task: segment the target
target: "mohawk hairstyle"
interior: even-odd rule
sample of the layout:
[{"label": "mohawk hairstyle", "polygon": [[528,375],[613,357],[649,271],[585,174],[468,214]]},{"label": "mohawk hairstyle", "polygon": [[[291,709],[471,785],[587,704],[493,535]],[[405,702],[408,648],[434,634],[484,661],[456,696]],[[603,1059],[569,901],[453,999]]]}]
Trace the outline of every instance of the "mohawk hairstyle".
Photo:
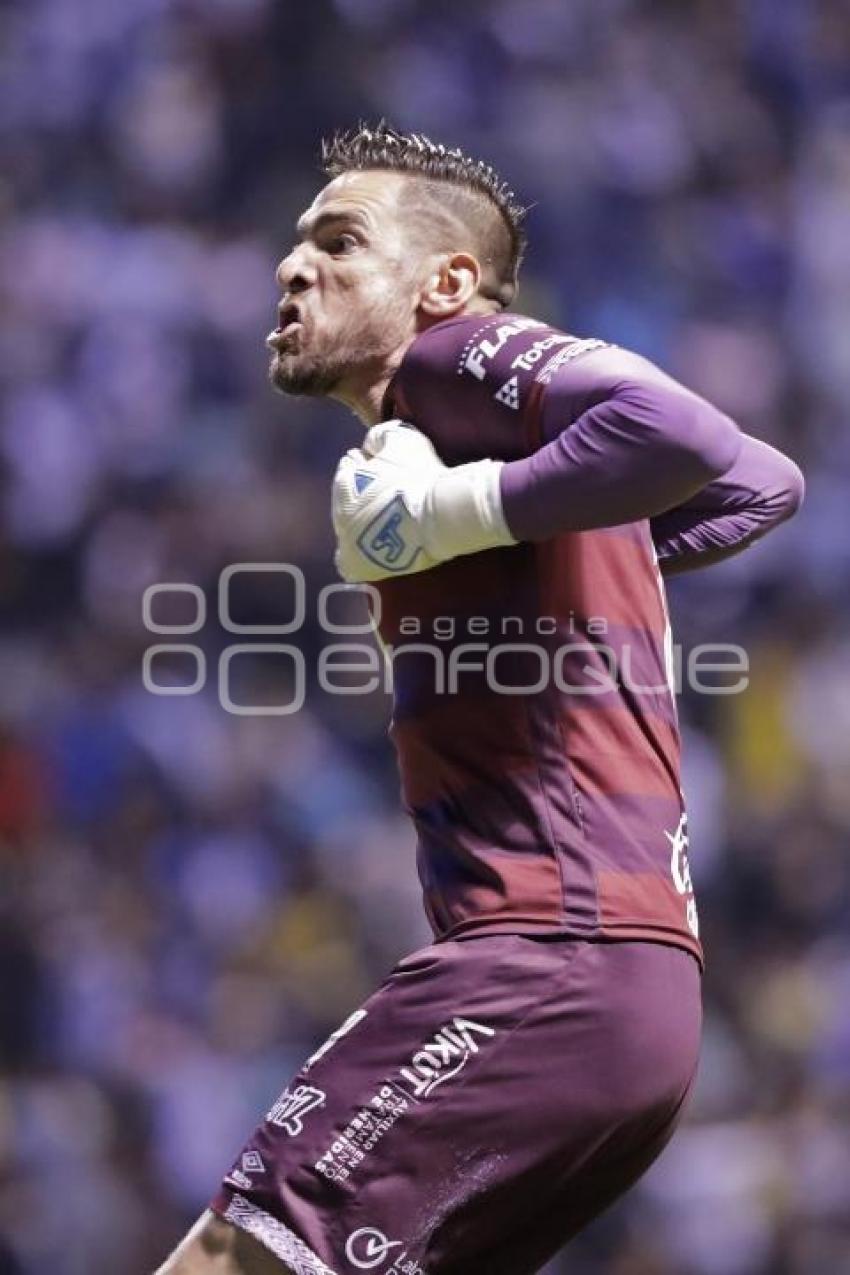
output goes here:
[{"label": "mohawk hairstyle", "polygon": [[[519,203],[514,192],[491,166],[467,155],[459,148],[450,149],[421,134],[399,132],[382,120],[372,128],[362,123],[355,129],[337,132],[333,137],[322,141],[322,171],[331,179],[351,170],[384,170],[409,175],[426,183],[445,211],[446,206],[475,231],[483,248],[485,272],[479,291],[504,307],[512,301],[517,287],[517,275],[527,244],[523,224],[527,209]],[[440,212],[435,203],[432,213]]]}]

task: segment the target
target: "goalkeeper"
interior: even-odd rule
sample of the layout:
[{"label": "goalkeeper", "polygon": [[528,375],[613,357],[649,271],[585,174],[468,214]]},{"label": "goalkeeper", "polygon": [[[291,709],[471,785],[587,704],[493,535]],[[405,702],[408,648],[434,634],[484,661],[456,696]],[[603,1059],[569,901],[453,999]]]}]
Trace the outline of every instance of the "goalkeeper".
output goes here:
[{"label": "goalkeeper", "polygon": [[[339,571],[347,580],[376,582],[382,638],[394,648],[394,737],[405,802],[417,829],[419,873],[435,943],[405,959],[290,1081],[236,1159],[207,1211],[160,1275],[351,1275],[529,1275],[639,1178],[671,1137],[692,1085],[698,1053],[702,951],[691,875],[663,576],[717,562],[746,548],[797,509],[803,484],[796,466],[641,357],[598,340],[577,338],[512,311],[523,248],[522,209],[492,169],[444,146],[382,127],[339,136],[325,147],[327,183],[298,223],[298,242],[277,269],[283,296],[270,342],[272,383],[285,393],[330,397],[355,411],[368,433],[340,462],[332,494]],[[457,676],[448,694],[425,636],[446,615],[456,636],[439,646]],[[491,642],[509,620],[517,640]]]}]

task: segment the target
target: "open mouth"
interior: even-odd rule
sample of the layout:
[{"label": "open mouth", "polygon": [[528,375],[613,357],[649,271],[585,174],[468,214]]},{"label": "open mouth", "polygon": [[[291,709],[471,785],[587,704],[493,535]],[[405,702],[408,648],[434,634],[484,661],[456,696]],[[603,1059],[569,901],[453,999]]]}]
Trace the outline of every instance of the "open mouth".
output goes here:
[{"label": "open mouth", "polygon": [[270,348],[278,349],[289,343],[294,336],[303,329],[298,308],[294,303],[290,303],[279,308],[279,319],[278,326],[269,333],[266,339],[266,343]]}]

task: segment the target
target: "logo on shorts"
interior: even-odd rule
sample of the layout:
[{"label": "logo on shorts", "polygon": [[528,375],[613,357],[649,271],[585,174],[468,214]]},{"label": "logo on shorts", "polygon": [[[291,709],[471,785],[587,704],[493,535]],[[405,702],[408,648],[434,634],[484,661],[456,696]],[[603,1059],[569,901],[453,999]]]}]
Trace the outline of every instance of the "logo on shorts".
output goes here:
[{"label": "logo on shorts", "polygon": [[232,1182],[243,1190],[248,1190],[252,1188],[253,1184],[252,1179],[238,1168],[231,1171],[227,1176],[227,1180]]},{"label": "logo on shorts", "polygon": [[434,1089],[459,1073],[466,1065],[471,1057],[478,1054],[480,1047],[478,1037],[491,1038],[496,1034],[495,1029],[471,1019],[455,1016],[450,1023],[444,1024],[430,1041],[422,1045],[413,1056],[408,1066],[400,1069],[399,1076],[412,1096],[418,1099],[426,1098]]},{"label": "logo on shorts", "polygon": [[[345,1251],[348,1261],[360,1270],[368,1270],[382,1267],[383,1275],[426,1275],[424,1268],[402,1248],[402,1241],[391,1240],[379,1229],[372,1227],[363,1227],[351,1233],[346,1243]],[[387,1267],[382,1265],[389,1259],[391,1264]]]},{"label": "logo on shorts", "polygon": [[385,1261],[392,1249],[401,1247],[401,1241],[391,1240],[378,1229],[371,1227],[363,1227],[354,1231],[347,1240],[345,1250],[347,1259],[359,1269],[373,1269]]},{"label": "logo on shorts", "polygon": [[279,1098],[266,1115],[266,1119],[269,1123],[282,1128],[291,1136],[296,1136],[303,1131],[303,1118],[313,1109],[325,1105],[326,1093],[319,1089],[306,1085],[298,1085],[293,1091],[285,1089]]}]

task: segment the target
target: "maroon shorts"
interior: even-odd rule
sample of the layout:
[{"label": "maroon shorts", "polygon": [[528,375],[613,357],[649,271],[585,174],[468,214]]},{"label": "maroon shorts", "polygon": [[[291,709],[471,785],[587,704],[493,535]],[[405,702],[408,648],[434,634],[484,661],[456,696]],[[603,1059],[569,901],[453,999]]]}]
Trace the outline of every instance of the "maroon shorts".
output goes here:
[{"label": "maroon shorts", "polygon": [[647,942],[604,943],[514,935],[496,935],[436,944],[405,958],[382,985],[303,1066],[247,1143],[212,1204],[216,1213],[256,1237],[296,1275],[349,1275],[366,1270],[392,1275],[519,1275],[538,1270],[567,1240],[639,1178],[670,1138],[695,1073],[700,1025],[700,977],[696,960],[683,950]]}]

